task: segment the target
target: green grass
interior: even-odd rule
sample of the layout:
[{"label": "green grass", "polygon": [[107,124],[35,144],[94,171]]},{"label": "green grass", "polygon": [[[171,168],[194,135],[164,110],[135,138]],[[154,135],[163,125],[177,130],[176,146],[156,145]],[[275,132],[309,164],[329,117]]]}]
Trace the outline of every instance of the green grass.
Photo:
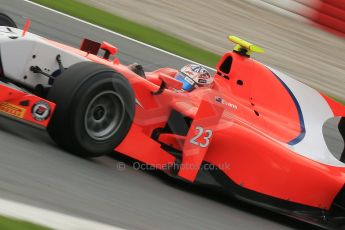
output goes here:
[{"label": "green grass", "polygon": [[342,100],[334,97],[332,97],[334,100],[339,102],[343,104],[344,105],[345,105],[345,101]]},{"label": "green grass", "polygon": [[331,98],[338,102],[343,103],[341,104],[345,105],[345,101],[342,100],[332,96],[330,96]]},{"label": "green grass", "polygon": [[49,228],[42,227],[28,222],[17,220],[0,216],[0,229],[3,230],[48,230]]},{"label": "green grass", "polygon": [[206,65],[209,66],[215,66],[220,57],[220,56],[208,51],[199,48],[181,40],[144,25],[131,21],[96,8],[82,3],[75,0],[32,0],[32,1],[46,6],[73,16],[122,34],[162,49]]},{"label": "green grass", "polygon": [[[220,58],[220,56],[211,52],[204,50],[186,42],[164,33],[149,27],[123,18],[74,0],[30,0],[37,3],[38,3],[67,14],[84,20],[130,37],[170,52],[195,61],[211,67],[214,67]],[[345,105],[345,102],[335,98],[334,99]]]}]

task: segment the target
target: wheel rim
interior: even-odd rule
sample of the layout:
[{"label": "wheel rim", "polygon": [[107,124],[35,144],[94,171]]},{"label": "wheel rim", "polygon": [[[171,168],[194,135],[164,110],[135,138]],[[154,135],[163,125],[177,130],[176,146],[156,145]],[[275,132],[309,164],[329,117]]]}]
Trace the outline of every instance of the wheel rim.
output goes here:
[{"label": "wheel rim", "polygon": [[124,103],[122,99],[116,92],[112,91],[105,91],[100,93],[93,98],[88,105],[85,113],[84,122],[85,128],[88,135],[93,139],[99,141],[103,141],[111,137],[116,133],[120,126],[124,118],[125,112]]}]

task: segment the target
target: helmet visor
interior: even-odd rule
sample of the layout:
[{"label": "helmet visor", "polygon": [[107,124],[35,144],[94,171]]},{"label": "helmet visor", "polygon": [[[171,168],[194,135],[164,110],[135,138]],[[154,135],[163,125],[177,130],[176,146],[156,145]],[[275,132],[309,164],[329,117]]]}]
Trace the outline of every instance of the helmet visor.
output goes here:
[{"label": "helmet visor", "polygon": [[180,72],[176,75],[175,79],[181,81],[183,84],[182,88],[183,90],[188,92],[192,91],[195,87],[196,83],[194,81],[184,74]]}]

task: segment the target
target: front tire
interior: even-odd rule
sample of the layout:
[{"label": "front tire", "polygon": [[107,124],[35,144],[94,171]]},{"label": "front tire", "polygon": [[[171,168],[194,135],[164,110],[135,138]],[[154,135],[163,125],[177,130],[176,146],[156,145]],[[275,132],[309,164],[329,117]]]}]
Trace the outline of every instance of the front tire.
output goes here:
[{"label": "front tire", "polygon": [[53,140],[63,148],[79,156],[86,157],[98,157],[112,152],[122,141],[126,136],[129,130],[133,120],[135,108],[135,99],[133,91],[127,79],[112,69],[100,64],[89,62],[82,62],[74,65],[57,77],[48,95],[48,100],[56,103],[56,110],[48,126],[48,131]]}]

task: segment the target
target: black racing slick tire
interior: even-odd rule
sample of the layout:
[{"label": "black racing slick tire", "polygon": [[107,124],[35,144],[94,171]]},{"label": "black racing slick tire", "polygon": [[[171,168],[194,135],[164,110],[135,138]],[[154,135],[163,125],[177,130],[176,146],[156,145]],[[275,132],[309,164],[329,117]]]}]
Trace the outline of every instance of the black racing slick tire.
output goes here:
[{"label": "black racing slick tire", "polygon": [[126,136],[129,131],[134,117],[135,109],[135,96],[130,84],[126,78],[112,69],[103,65],[91,62],[84,62],[73,65],[58,76],[48,94],[48,99],[56,104],[56,109],[48,126],[47,130],[51,137],[58,145],[72,153],[79,156],[89,158],[96,157],[111,153],[122,141]]},{"label": "black racing slick tire", "polygon": [[0,12],[0,26],[6,26],[10,27],[17,28],[17,26],[15,22],[6,14]]}]

